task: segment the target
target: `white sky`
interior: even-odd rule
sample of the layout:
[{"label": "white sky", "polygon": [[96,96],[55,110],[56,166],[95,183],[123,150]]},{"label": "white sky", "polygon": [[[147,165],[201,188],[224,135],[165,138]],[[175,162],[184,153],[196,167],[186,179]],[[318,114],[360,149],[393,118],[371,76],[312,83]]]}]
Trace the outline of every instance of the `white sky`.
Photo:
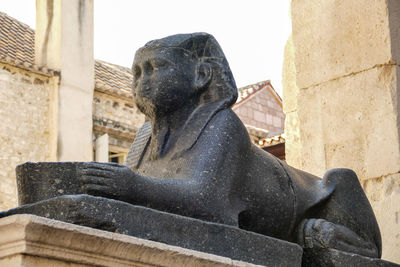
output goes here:
[{"label": "white sky", "polygon": [[[124,66],[130,67],[136,50],[150,40],[164,37],[175,33],[206,32],[214,35],[223,49],[233,72],[238,87],[240,87],[269,79],[276,90],[282,96],[281,75],[284,46],[291,31],[291,26],[289,10],[289,0],[203,0],[199,1],[179,0],[95,0],[94,32],[94,52],[95,58]],[[17,19],[35,28],[35,0],[0,0],[0,10]]]}]

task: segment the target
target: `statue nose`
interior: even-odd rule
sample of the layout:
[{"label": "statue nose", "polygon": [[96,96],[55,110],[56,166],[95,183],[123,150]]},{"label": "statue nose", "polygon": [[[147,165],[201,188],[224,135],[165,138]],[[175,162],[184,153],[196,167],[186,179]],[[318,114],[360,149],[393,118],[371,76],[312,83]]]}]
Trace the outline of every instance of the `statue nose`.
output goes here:
[{"label": "statue nose", "polygon": [[138,86],[137,86],[135,91],[139,91],[137,90],[144,91],[149,91],[151,87],[149,81],[144,79],[142,79],[138,84]]}]

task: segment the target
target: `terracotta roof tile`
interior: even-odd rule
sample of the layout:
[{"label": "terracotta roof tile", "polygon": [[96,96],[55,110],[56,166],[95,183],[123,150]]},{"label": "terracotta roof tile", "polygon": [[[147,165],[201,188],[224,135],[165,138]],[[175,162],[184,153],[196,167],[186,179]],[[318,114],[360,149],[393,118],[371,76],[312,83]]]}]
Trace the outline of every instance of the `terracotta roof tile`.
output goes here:
[{"label": "terracotta roof tile", "polygon": [[24,23],[20,22],[4,13],[0,11],[0,56],[7,57],[11,58],[11,60],[19,60],[28,64],[33,65],[34,63],[34,39],[35,37],[34,30]]},{"label": "terracotta roof tile", "polygon": [[270,92],[274,97],[279,104],[282,105],[282,99],[272,86],[270,80],[265,80],[267,81],[262,81],[254,84],[239,88],[238,89],[238,98],[235,105],[237,105],[243,102],[248,99],[257,92],[266,87],[267,85]]},{"label": "terracotta roof tile", "polygon": [[109,93],[123,97],[131,99],[131,88],[133,77],[130,69],[128,68],[98,60],[95,60],[95,89],[102,92]]},{"label": "terracotta roof tile", "polygon": [[262,148],[273,146],[280,144],[286,143],[285,142],[285,135],[283,132],[282,134],[271,137],[269,137],[259,140],[258,145]]},{"label": "terracotta roof tile", "polygon": [[260,90],[266,85],[271,82],[268,79],[267,81],[263,81],[250,85],[244,87],[238,88],[238,98],[236,102],[236,104],[238,104],[243,101],[250,97],[251,95]]}]

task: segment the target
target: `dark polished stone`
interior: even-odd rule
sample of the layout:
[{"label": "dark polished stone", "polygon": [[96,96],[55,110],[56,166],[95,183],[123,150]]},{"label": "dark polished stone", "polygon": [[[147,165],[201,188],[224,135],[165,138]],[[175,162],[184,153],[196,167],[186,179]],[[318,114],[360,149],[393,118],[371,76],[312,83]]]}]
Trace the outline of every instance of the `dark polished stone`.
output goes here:
[{"label": "dark polished stone", "polygon": [[315,249],[304,249],[302,264],[302,266],[307,267],[366,267],[400,267],[400,265],[391,262],[376,258],[371,258],[352,253],[345,252],[333,249],[313,248]]},{"label": "dark polished stone", "polygon": [[27,162],[16,167],[18,197],[18,203],[21,205],[32,203],[62,195],[83,194],[82,188],[77,176],[77,169],[84,163],[74,162]]}]

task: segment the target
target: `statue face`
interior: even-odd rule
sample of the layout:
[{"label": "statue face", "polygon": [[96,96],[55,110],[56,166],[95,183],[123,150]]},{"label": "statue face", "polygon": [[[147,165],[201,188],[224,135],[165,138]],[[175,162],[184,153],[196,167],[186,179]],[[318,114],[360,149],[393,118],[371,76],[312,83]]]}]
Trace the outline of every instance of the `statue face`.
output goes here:
[{"label": "statue face", "polygon": [[140,50],[136,53],[132,69],[133,73],[133,84],[132,88],[135,101],[139,109],[146,115],[151,118],[157,115],[165,115],[178,109],[190,99],[191,99],[195,91],[194,85],[195,77],[195,68],[196,62],[192,59],[190,55],[185,55],[184,50],[168,48],[150,49],[148,48]]}]

